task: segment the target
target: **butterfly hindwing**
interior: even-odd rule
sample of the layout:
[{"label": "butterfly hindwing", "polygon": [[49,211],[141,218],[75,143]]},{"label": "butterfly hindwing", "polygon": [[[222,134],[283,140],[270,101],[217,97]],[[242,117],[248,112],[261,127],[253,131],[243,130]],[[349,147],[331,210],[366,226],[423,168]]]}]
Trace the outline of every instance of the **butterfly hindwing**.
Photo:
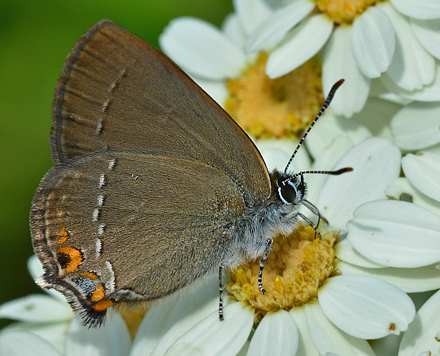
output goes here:
[{"label": "butterfly hindwing", "polygon": [[46,287],[53,287],[63,292],[76,305],[76,309],[94,311],[122,300],[126,302],[155,300],[171,294],[190,285],[218,267],[232,251],[233,238],[228,232],[230,227],[244,211],[244,201],[238,189],[228,176],[202,163],[171,156],[105,150],[76,158],[55,167],[44,178],[34,200],[31,215],[31,226],[35,251],[45,267],[44,283]]}]

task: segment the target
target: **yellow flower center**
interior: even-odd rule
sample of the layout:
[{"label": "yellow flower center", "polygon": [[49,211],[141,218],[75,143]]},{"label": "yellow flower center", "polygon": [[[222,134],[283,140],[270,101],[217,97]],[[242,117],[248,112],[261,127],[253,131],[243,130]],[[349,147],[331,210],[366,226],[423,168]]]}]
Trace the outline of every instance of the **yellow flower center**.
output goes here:
[{"label": "yellow flower center", "polygon": [[315,238],[315,231],[309,226],[299,225],[296,231],[285,237],[280,236],[274,240],[271,251],[265,265],[263,275],[263,285],[266,291],[265,295],[259,290],[258,285],[259,260],[247,264],[231,273],[231,279],[227,287],[230,296],[242,303],[246,303],[255,308],[257,321],[268,312],[283,309],[288,311],[292,308],[308,302],[312,298],[317,297],[319,288],[322,284],[334,272],[335,258],[334,246],[339,240],[339,232],[320,229],[323,239]]},{"label": "yellow flower center", "polygon": [[265,74],[265,66],[267,59],[267,54],[261,54],[258,58],[256,63],[250,67],[240,79],[230,79],[227,83],[230,97],[225,104],[226,109],[245,131],[256,137],[280,137],[296,135],[300,135],[309,125],[319,111],[324,101],[322,94],[321,67],[316,60],[310,60],[295,70],[279,78],[271,79]]},{"label": "yellow flower center", "polygon": [[359,15],[366,11],[368,7],[373,5],[384,0],[313,0],[315,1],[320,12],[327,14],[330,19],[334,22],[338,24],[351,24],[355,19]]}]

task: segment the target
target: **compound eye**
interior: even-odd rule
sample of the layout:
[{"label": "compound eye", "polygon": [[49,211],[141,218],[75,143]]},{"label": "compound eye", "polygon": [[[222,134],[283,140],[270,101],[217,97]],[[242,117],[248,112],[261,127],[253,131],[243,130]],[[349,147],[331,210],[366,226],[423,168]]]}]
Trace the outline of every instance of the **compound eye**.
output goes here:
[{"label": "compound eye", "polygon": [[299,203],[302,197],[301,193],[295,183],[289,180],[281,182],[280,183],[278,189],[278,193],[281,200],[286,204],[290,204]]}]

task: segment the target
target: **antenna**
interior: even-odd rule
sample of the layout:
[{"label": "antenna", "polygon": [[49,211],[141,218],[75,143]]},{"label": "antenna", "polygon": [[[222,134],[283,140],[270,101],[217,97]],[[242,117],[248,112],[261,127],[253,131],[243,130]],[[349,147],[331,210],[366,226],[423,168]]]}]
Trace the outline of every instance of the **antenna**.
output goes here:
[{"label": "antenna", "polygon": [[335,83],[332,87],[326,99],[326,100],[321,109],[307,130],[302,137],[295,150],[289,160],[284,170],[284,173],[287,173],[287,171],[290,165],[296,154],[299,149],[310,131],[315,124],[321,116],[325,111],[331,102],[336,91],[342,84],[345,80],[341,79]]},{"label": "antenna", "polygon": [[305,174],[318,174],[335,175],[339,175],[344,173],[353,171],[353,168],[349,167],[344,167],[346,168],[342,168],[336,171],[305,171],[299,172],[290,177],[286,180],[290,180],[298,176],[304,177],[302,176]]}]

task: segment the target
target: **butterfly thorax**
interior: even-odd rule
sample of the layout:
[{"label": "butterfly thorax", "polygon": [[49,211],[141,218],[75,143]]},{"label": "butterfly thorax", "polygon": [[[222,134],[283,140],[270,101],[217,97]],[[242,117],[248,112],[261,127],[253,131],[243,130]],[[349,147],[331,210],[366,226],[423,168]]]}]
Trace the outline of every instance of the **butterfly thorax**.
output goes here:
[{"label": "butterfly thorax", "polygon": [[293,231],[296,227],[298,223],[296,215],[299,206],[305,198],[306,190],[306,184],[301,178],[296,177],[274,170],[271,174],[271,195],[263,202],[259,202],[251,206],[247,207],[245,212],[235,225],[233,234],[235,235],[235,253],[230,259],[230,266],[240,265],[244,261],[248,261],[253,260],[261,256],[264,252],[267,240],[273,238],[279,234],[285,235]]}]

